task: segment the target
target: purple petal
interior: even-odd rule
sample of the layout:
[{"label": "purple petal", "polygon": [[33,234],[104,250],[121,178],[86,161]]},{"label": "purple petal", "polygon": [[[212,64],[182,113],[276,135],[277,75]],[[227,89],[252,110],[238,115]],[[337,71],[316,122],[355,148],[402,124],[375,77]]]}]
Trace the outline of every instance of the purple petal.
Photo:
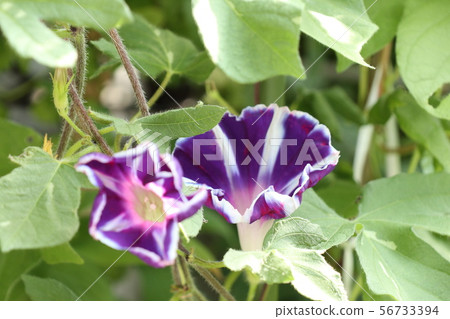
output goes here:
[{"label": "purple petal", "polygon": [[201,188],[189,196],[185,196],[182,192],[182,170],[176,159],[168,154],[160,155],[156,147],[152,144],[141,144],[140,147],[116,154],[112,157],[97,153],[85,155],[77,165],[77,170],[86,173],[92,182],[101,189],[94,202],[89,229],[90,235],[113,248],[121,250],[128,250],[139,257],[151,266],[162,267],[172,264],[176,257],[176,253],[179,236],[178,229],[178,222],[195,214],[206,201],[208,194],[205,188]]},{"label": "purple petal", "polygon": [[[314,185],[334,168],[340,154],[330,144],[330,134],[328,129],[307,113],[296,111],[291,112],[287,107],[269,106],[258,105],[254,107],[247,107],[238,118],[227,113],[217,127],[199,136],[181,139],[177,143],[173,155],[179,160],[187,179],[209,186],[210,194],[207,205],[215,209],[231,223],[253,222],[261,218],[281,218],[289,214],[300,204],[301,194],[305,189]],[[262,189],[267,191],[260,196]]]}]

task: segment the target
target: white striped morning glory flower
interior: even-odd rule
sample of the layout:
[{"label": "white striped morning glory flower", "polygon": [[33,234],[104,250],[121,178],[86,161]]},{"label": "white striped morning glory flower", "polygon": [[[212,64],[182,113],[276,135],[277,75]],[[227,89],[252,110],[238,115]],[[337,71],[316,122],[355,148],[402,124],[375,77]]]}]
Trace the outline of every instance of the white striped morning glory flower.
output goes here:
[{"label": "white striped morning glory flower", "polygon": [[176,144],[174,155],[180,163],[185,177],[195,184],[208,186],[208,199],[206,205],[220,213],[228,222],[237,224],[241,248],[245,250],[261,250],[266,234],[275,220],[286,217],[299,207],[303,192],[308,188],[313,186],[333,169],[338,162],[339,152],[331,146],[329,130],[309,114],[298,111],[291,111],[286,107],[281,107],[274,104],[269,106],[261,105],[245,108],[239,117],[226,113],[220,123],[213,129],[197,136],[179,139]]}]

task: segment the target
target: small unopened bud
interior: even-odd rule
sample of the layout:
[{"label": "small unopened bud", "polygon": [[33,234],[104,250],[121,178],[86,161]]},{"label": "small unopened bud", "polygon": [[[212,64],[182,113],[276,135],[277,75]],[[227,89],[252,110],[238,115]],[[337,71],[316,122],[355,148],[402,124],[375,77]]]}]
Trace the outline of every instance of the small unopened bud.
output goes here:
[{"label": "small unopened bud", "polygon": [[53,77],[52,75],[53,87],[53,97],[55,106],[59,114],[64,118],[68,113],[69,102],[68,97],[68,90],[71,80],[68,80],[67,68],[56,68]]}]

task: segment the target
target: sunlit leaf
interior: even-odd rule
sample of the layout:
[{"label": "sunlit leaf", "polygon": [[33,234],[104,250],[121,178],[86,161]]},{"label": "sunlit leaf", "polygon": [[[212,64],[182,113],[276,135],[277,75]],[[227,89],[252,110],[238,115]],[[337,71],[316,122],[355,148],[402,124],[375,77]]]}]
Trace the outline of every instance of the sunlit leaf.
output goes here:
[{"label": "sunlit leaf", "polygon": [[79,225],[77,211],[80,200],[80,191],[78,174],[73,167],[55,159],[41,149],[34,147],[30,147],[20,156],[13,159],[22,166],[0,179],[0,242],[2,251],[6,252],[15,249],[40,248],[58,245],[70,240],[77,230]]},{"label": "sunlit leaf", "polygon": [[450,65],[448,62],[450,58],[450,42],[443,39],[447,39],[450,31],[450,20],[447,15],[450,10],[450,2],[446,0],[425,1],[417,0],[412,0],[407,2],[403,17],[399,25],[396,46],[396,57],[400,72],[403,80],[413,96],[422,107],[430,113],[441,118],[450,119],[450,95],[444,97],[437,107],[433,107],[428,101],[430,97],[446,83],[450,83]]},{"label": "sunlit leaf", "polygon": [[366,274],[369,288],[377,294],[391,295],[399,300],[448,300],[450,296],[448,288],[450,284],[450,271],[449,262],[424,241],[420,240],[412,231],[412,227],[435,232],[444,235],[450,235],[450,175],[443,173],[426,175],[415,174],[401,175],[387,179],[378,180],[370,183],[365,187],[360,208],[360,214],[356,221],[364,227],[358,237],[356,249],[362,266]]},{"label": "sunlit leaf", "polygon": [[301,6],[298,2],[290,0],[281,2],[274,0],[246,1],[237,0],[192,0],[193,14],[206,47],[212,60],[230,77],[234,80],[243,83],[252,83],[278,75],[291,75],[297,77],[301,76],[304,70],[300,60],[298,52],[300,29]]}]

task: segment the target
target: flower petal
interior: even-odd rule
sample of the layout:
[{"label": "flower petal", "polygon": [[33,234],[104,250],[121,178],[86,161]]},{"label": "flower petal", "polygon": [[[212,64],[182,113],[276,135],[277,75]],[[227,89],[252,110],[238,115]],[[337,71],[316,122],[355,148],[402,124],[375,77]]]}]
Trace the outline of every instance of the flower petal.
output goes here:
[{"label": "flower petal", "polygon": [[[177,143],[173,154],[180,162],[186,177],[201,184],[206,184],[210,190],[208,205],[216,210],[231,223],[253,222],[261,218],[281,218],[289,214],[299,205],[301,194],[305,189],[314,185],[334,168],[340,155],[331,145],[329,130],[308,114],[272,104],[268,107],[261,105],[245,108],[239,118],[227,113],[217,127],[199,136],[180,139]],[[267,191],[263,194],[261,198],[261,190]],[[289,201],[287,197],[295,197]]]},{"label": "flower petal", "polygon": [[246,212],[245,216],[249,223],[252,223],[260,219],[262,220],[273,219],[280,219],[290,215],[295,209],[299,207],[300,203],[297,197],[293,197],[288,195],[284,195],[276,192],[272,186],[262,192],[254,201],[252,205]]}]

